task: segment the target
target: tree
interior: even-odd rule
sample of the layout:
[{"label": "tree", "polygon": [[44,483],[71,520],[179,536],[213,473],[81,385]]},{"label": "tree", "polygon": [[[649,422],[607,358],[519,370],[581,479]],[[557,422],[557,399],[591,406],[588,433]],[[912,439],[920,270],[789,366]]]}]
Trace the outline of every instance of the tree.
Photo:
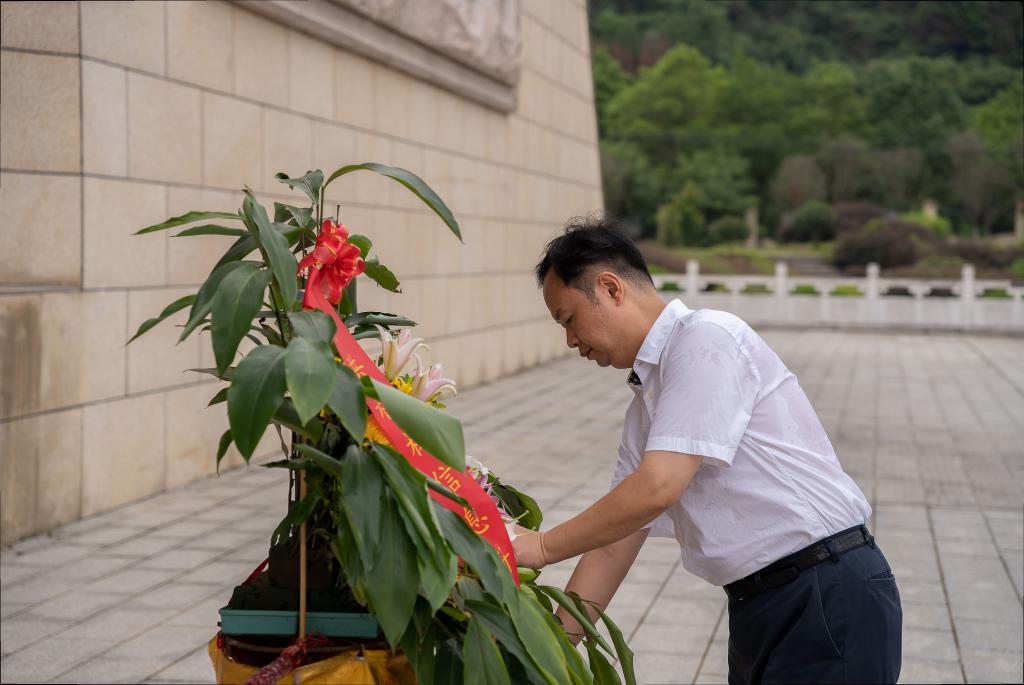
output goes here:
[{"label": "tree", "polygon": [[773,194],[776,201],[781,208],[787,211],[792,211],[812,200],[824,200],[826,196],[826,176],[814,158],[809,155],[797,155],[785,158],[780,167],[773,188]]},{"label": "tree", "polygon": [[681,188],[669,201],[657,209],[657,238],[660,243],[667,246],[706,246],[712,243],[711,233],[706,229],[706,219],[699,207],[706,201],[700,191],[690,182]]},{"label": "tree", "polygon": [[594,96],[599,133],[603,138],[607,133],[606,111],[610,101],[621,91],[633,82],[633,78],[623,70],[616,59],[603,48],[599,47],[593,52],[592,67],[594,86]]},{"label": "tree", "polygon": [[634,143],[626,141],[601,141],[600,148],[602,179],[606,211],[620,218],[642,236],[649,236],[653,234],[656,210],[663,198],[663,189],[659,179],[663,177],[652,168],[647,158]]},{"label": "tree", "polygon": [[996,220],[1013,206],[1015,190],[1012,176],[1006,167],[999,163],[988,154],[981,139],[971,131],[952,136],[947,143],[947,149],[952,165],[953,176],[951,180],[953,194],[961,203],[971,223],[972,236],[977,237],[979,233],[987,235]]},{"label": "tree", "polygon": [[740,215],[749,207],[757,203],[757,199],[753,194],[753,185],[749,177],[747,161],[741,156],[729,150],[700,150],[693,153],[681,155],[678,160],[674,174],[674,187],[683,187],[692,186],[698,193],[697,205],[707,217],[712,219],[725,215]]}]

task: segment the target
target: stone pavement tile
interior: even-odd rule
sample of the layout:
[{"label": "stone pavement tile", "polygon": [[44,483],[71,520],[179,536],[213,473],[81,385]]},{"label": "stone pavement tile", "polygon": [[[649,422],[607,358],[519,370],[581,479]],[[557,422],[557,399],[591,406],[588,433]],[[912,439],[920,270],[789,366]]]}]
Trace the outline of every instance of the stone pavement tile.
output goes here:
[{"label": "stone pavement tile", "polygon": [[1016,654],[1024,659],[1024,629],[1020,620],[1012,622],[1002,622],[982,620],[962,619],[956,619],[955,626],[958,640],[961,650],[969,649],[1007,652]]},{"label": "stone pavement tile", "polygon": [[254,569],[255,565],[252,561],[236,560],[226,560],[224,561],[213,561],[205,564],[177,578],[179,582],[196,583],[206,583],[221,586],[229,584],[233,587],[246,579]]},{"label": "stone pavement tile", "polygon": [[265,541],[269,539],[270,533],[258,536],[250,531],[235,531],[218,522],[214,524],[217,528],[196,537],[183,541],[185,547],[191,549],[215,549],[224,551],[237,549],[256,540],[264,541],[264,547],[268,546]]},{"label": "stone pavement tile", "polygon": [[6,556],[4,562],[0,564],[0,587],[7,588],[17,582],[33,577],[39,573],[38,568],[31,566],[27,566],[14,563],[8,563]]},{"label": "stone pavement tile", "polygon": [[1024,668],[1020,654],[979,650],[962,650],[963,667],[966,674],[968,683],[1019,683],[1024,682]]},{"label": "stone pavement tile", "polygon": [[700,660],[700,656],[679,654],[675,655],[655,652],[636,652],[634,656],[634,668],[637,678],[637,682],[647,685],[674,685],[693,682]]},{"label": "stone pavement tile", "polygon": [[706,672],[702,671],[693,682],[697,685],[725,685],[728,681],[727,674]]},{"label": "stone pavement tile", "polygon": [[208,642],[211,636],[210,631],[200,627],[160,625],[121,643],[106,655],[115,658],[141,658],[166,659],[169,663],[197,649]]},{"label": "stone pavement tile", "polygon": [[180,512],[174,511],[155,509],[139,509],[131,511],[122,511],[122,518],[120,518],[122,525],[134,526],[147,529],[166,525],[183,518],[184,514]]},{"label": "stone pavement tile", "polygon": [[609,605],[611,607],[640,606],[645,608],[652,605],[659,593],[661,585],[654,583],[627,583],[622,584],[617,591]]},{"label": "stone pavement tile", "polygon": [[217,623],[219,619],[219,609],[227,605],[232,591],[232,587],[223,587],[216,590],[212,595],[181,612],[173,616],[167,621],[167,625],[184,626],[197,626],[206,628],[211,636],[217,632]]},{"label": "stone pavement tile", "polygon": [[675,562],[666,564],[662,563],[647,562],[635,563],[629,571],[624,582],[631,582],[648,584],[653,583],[661,584],[673,576],[673,572],[677,564]]},{"label": "stone pavement tile", "polygon": [[936,602],[927,603],[902,601],[903,619],[903,627],[908,628],[922,628],[932,630],[951,630],[949,610],[941,598]]},{"label": "stone pavement tile", "polygon": [[9,561],[23,565],[48,566],[69,563],[84,557],[94,550],[92,547],[58,542],[35,550],[13,556]]},{"label": "stone pavement tile", "polygon": [[936,538],[941,539],[989,539],[989,534],[984,518],[978,510],[964,510],[948,508],[936,508],[931,511]]},{"label": "stone pavement tile", "polygon": [[139,683],[166,666],[166,659],[121,659],[104,656],[99,656],[72,668],[51,682],[58,683],[81,683],[85,684],[116,683]]},{"label": "stone pavement tile", "polygon": [[169,580],[180,571],[172,570],[158,570],[133,567],[118,571],[87,584],[82,590],[89,592],[133,594],[146,590]]},{"label": "stone pavement tile", "polygon": [[71,627],[61,634],[60,639],[61,643],[68,638],[94,638],[102,637],[106,639],[123,640],[162,623],[176,612],[165,610],[143,609],[136,609],[128,607],[117,607],[104,612]]},{"label": "stone pavement tile", "polygon": [[642,622],[637,629],[630,642],[631,648],[638,651],[692,655],[703,655],[708,645],[711,641],[713,626],[707,626],[667,625]]},{"label": "stone pavement tile", "polygon": [[21,615],[4,621],[0,625],[0,651],[6,656],[34,643],[41,641],[66,627],[67,623],[62,621],[57,621],[40,618],[25,618]]},{"label": "stone pavement tile", "polygon": [[940,582],[931,580],[921,580],[914,578],[900,578],[898,581],[898,588],[900,593],[901,601],[928,603],[934,603],[942,600],[944,596],[944,591]]},{"label": "stone pavement tile", "polygon": [[251,512],[248,508],[235,505],[228,504],[222,505],[195,515],[191,519],[199,521],[217,522],[229,525],[245,519]]},{"label": "stone pavement tile", "polygon": [[132,608],[163,609],[180,609],[207,598],[221,589],[207,584],[185,583],[173,581],[131,598],[126,605]]},{"label": "stone pavement tile", "polygon": [[1003,553],[1003,557],[1010,575],[1013,584],[1018,596],[1021,597],[1024,586],[1024,552],[1012,553]]},{"label": "stone pavement tile", "polygon": [[949,661],[954,661],[958,660],[957,648],[952,631],[948,630],[931,630],[915,628],[903,628],[903,657]]},{"label": "stone pavement tile", "polygon": [[27,603],[22,603],[12,602],[5,599],[0,599],[0,620],[6,619],[13,614],[26,610],[31,605]]},{"label": "stone pavement tile", "polygon": [[161,526],[154,531],[154,535],[163,538],[197,538],[222,527],[221,522],[188,518],[166,526]]},{"label": "stone pavement tile", "polygon": [[926,508],[922,506],[914,506],[903,504],[881,504],[875,507],[876,526],[879,531],[898,529],[922,532],[930,539],[930,526]]},{"label": "stone pavement tile", "polygon": [[151,535],[144,535],[124,542],[107,547],[102,550],[102,556],[119,557],[147,557],[180,546],[180,539],[158,537]]},{"label": "stone pavement tile", "polygon": [[64,538],[76,545],[110,545],[119,543],[141,534],[142,531],[135,527],[104,525],[82,533]]},{"label": "stone pavement tile", "polygon": [[223,552],[219,550],[200,549],[200,550],[178,548],[169,550],[148,558],[139,563],[137,568],[144,569],[171,570],[185,571],[194,569],[220,556]]},{"label": "stone pavement tile", "polygon": [[83,583],[108,575],[136,563],[137,559],[132,557],[109,557],[99,553],[76,561],[72,564],[60,565],[52,569],[46,574],[48,578],[56,578]]},{"label": "stone pavement tile", "polygon": [[718,600],[710,600],[686,598],[672,598],[659,596],[654,602],[645,618],[645,622],[672,625],[678,624],[713,628],[719,619],[726,604],[725,598]]},{"label": "stone pavement tile", "polygon": [[993,541],[989,538],[963,539],[950,539],[939,537],[936,542],[941,557],[945,558],[946,555],[956,555],[972,557],[999,557],[999,551]]},{"label": "stone pavement tile", "polygon": [[215,673],[208,654],[206,645],[188,654],[155,674],[150,678],[150,682],[177,682],[198,684],[203,683],[216,683]]},{"label": "stone pavement tile", "polygon": [[723,672],[728,673],[728,639],[719,639],[715,638],[710,644],[706,653],[702,667],[702,671],[706,671],[716,673]]},{"label": "stone pavement tile", "polygon": [[61,639],[41,640],[5,656],[1,663],[4,683],[38,683],[45,682],[88,660],[111,646],[111,641],[99,639],[74,639],[61,637]]},{"label": "stone pavement tile", "polygon": [[76,587],[78,585],[70,580],[54,579],[37,573],[36,575],[4,589],[4,594],[8,595],[14,602],[34,604],[62,594]]},{"label": "stone pavement tile", "polygon": [[898,683],[902,684],[915,685],[925,683],[964,683],[962,670],[959,661],[938,661],[903,657]]},{"label": "stone pavement tile", "polygon": [[80,621],[98,612],[126,601],[126,597],[120,594],[106,593],[82,593],[74,592],[45,601],[32,607],[23,617],[27,619],[36,618],[71,623]]}]

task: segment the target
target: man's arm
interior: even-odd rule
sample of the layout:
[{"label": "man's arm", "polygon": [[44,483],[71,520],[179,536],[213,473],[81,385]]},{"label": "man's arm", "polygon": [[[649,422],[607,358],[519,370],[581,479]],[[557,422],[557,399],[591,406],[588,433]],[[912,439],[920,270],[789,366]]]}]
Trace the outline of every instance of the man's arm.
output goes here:
[{"label": "man's arm", "polygon": [[[618,542],[639,530],[679,499],[699,468],[703,458],[683,453],[663,451],[647,451],[638,469],[626,478],[615,488],[579,515],[541,535],[537,534],[525,535],[516,539],[516,552],[522,566],[539,560],[538,567],[559,561]],[[539,547],[537,555],[529,547]]]},{"label": "man's arm", "polygon": [[[636,558],[649,533],[649,529],[642,529],[617,542],[585,553],[577,565],[565,589],[567,593],[574,592],[584,599],[595,603],[605,610]],[[560,606],[556,612],[573,644],[577,644],[580,640],[584,629]],[[588,604],[587,609],[592,619],[597,619],[597,611]]]}]

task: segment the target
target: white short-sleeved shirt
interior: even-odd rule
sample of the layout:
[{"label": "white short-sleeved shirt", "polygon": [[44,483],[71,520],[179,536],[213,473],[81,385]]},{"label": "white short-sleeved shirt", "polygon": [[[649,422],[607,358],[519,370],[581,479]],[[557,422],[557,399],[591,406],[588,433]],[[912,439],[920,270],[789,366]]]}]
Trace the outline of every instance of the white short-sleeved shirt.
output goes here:
[{"label": "white short-sleeved shirt", "polygon": [[827,435],[796,378],[756,332],[738,317],[718,310],[689,310],[679,299],[667,304],[644,340],[633,368],[641,384],[629,383],[636,395],[627,410],[612,488],[637,469],[645,451],[660,450],[704,456],[703,462],[682,497],[649,525],[653,536],[677,538],[684,568],[716,585],[726,585],[822,538],[865,522],[872,510],[856,483],[843,471]]}]

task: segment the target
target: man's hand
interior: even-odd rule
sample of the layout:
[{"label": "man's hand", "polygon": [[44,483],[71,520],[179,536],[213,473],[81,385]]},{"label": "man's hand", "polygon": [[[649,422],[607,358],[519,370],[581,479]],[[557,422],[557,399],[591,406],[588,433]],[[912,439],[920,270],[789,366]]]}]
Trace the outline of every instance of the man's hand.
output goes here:
[{"label": "man's hand", "polygon": [[534,569],[542,569],[547,563],[543,541],[544,533],[531,531],[527,529],[517,527],[516,536],[513,542],[517,565]]}]

